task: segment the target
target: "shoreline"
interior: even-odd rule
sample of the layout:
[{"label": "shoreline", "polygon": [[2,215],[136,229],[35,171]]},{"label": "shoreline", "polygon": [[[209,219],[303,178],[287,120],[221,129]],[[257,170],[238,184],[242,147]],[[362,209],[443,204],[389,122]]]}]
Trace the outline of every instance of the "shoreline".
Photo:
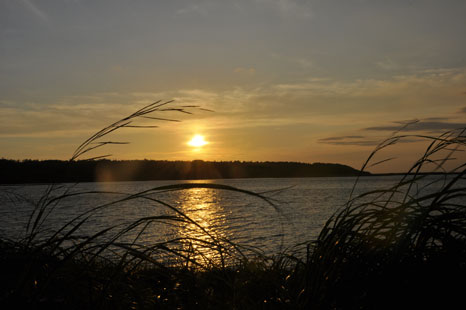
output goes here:
[{"label": "shoreline", "polygon": [[432,175],[432,176],[445,175],[457,175],[461,173],[457,172],[453,173],[443,172],[431,172],[409,173],[400,173],[373,173],[366,175],[359,176],[351,175],[345,175],[337,176],[333,175],[327,176],[304,176],[292,177],[288,176],[282,177],[247,177],[229,178],[191,179],[141,179],[123,180],[101,181],[90,181],[86,180],[82,181],[72,181],[72,180],[61,182],[33,182],[29,181],[17,183],[0,183],[0,186],[17,186],[22,185],[26,186],[41,185],[67,184],[90,183],[112,183],[135,182],[150,182],[155,181],[178,182],[201,181],[235,180],[256,179],[260,180],[267,179],[289,179],[312,178],[356,178],[367,177],[371,178],[374,177],[397,176],[401,176],[408,175],[406,176],[419,175],[427,176]]}]

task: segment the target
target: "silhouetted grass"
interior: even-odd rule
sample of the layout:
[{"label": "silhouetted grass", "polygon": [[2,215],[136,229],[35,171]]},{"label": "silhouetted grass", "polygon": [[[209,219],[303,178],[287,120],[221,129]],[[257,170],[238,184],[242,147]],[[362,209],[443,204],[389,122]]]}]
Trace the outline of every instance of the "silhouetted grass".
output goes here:
[{"label": "silhouetted grass", "polygon": [[[413,308],[429,307],[435,305],[446,309],[455,302],[464,305],[462,297],[463,283],[466,269],[466,198],[465,165],[464,159],[455,167],[448,171],[444,170],[446,162],[459,153],[466,143],[464,129],[445,133],[439,137],[415,136],[430,141],[425,153],[393,187],[364,193],[349,200],[344,208],[332,216],[325,225],[308,259],[307,303],[318,308],[361,308],[371,309],[408,307]],[[395,136],[380,144],[365,163],[366,167],[375,153],[408,136]],[[418,173],[427,166],[431,166],[430,171],[443,170],[444,174],[430,179],[428,175]],[[420,187],[420,181],[427,182],[424,188]],[[435,190],[429,189],[435,186]]]},{"label": "silhouetted grass", "polygon": [[[464,181],[465,161],[447,171],[445,164],[464,147],[466,140],[463,129],[446,133],[438,137],[414,136],[431,142],[424,154],[394,187],[368,192],[350,198],[346,205],[328,220],[317,240],[309,242],[305,257],[288,252],[267,257],[258,249],[235,243],[202,226],[180,210],[161,198],[164,192],[203,188],[241,193],[266,202],[275,214],[281,213],[275,201],[261,194],[219,184],[181,184],[158,187],[136,193],[97,192],[73,192],[72,188],[50,187],[37,203],[29,219],[24,238],[19,240],[0,239],[0,270],[1,274],[0,303],[8,308],[138,309],[375,309],[409,307],[416,308],[434,305],[446,307],[453,301],[462,302],[462,282],[466,275],[466,187]],[[99,211],[112,208],[123,202],[137,203],[142,200],[150,202],[150,207],[170,210],[170,215],[147,216],[125,224],[116,224],[90,235],[83,235],[80,229]],[[117,129],[135,126],[132,122],[140,118],[169,121],[177,120],[151,116],[155,112],[173,111],[186,112],[194,106],[167,107],[168,102],[156,102],[105,128],[89,138],[74,153],[71,160],[76,160],[92,151],[116,142],[101,140]],[[96,195],[115,195],[111,202],[96,205],[66,222],[57,230],[51,231],[46,228],[47,219],[68,197]],[[142,236],[154,223],[175,226],[186,224],[196,231],[196,237],[180,237],[151,244],[142,241]],[[397,133],[379,145],[369,157],[363,168],[369,167],[375,154],[403,139],[413,137]],[[432,166],[430,170],[445,173],[434,178],[419,173],[427,166]],[[426,188],[419,188],[421,180],[424,184],[430,181]]]}]

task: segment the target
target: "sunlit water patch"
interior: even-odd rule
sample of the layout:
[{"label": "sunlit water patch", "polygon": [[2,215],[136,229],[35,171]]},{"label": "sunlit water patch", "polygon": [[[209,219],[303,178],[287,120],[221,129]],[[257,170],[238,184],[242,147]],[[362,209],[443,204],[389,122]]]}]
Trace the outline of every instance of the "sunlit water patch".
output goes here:
[{"label": "sunlit water patch", "polygon": [[[292,179],[238,179],[226,180],[122,182],[67,184],[55,185],[49,193],[50,187],[46,185],[1,186],[0,227],[2,236],[17,239],[27,236],[26,229],[36,229],[44,236],[49,236],[69,223],[68,230],[85,217],[92,214],[74,234],[78,237],[91,235],[113,226],[111,233],[99,236],[99,240],[116,238],[117,242],[123,246],[138,246],[148,252],[156,247],[175,249],[177,254],[169,257],[171,252],[162,251],[167,258],[203,264],[219,264],[231,254],[256,253],[270,255],[288,251],[296,245],[316,239],[326,220],[347,202],[354,185],[355,178],[296,178]],[[268,201],[257,196],[234,191],[205,188],[150,190],[164,185],[184,183],[221,184],[251,191],[267,197]],[[383,177],[363,177],[359,181],[354,194],[390,187],[399,180],[398,176]],[[31,221],[31,212],[47,205],[40,221]],[[442,184],[435,183],[425,190],[431,190]],[[430,183],[426,179],[419,187]]]}]

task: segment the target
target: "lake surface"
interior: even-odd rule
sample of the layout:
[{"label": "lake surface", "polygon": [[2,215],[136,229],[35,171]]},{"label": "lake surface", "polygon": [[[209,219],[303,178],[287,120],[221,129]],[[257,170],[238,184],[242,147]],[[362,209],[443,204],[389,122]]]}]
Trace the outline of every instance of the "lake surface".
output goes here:
[{"label": "lake surface", "polygon": [[[239,179],[217,180],[119,182],[99,183],[61,184],[52,187],[46,185],[28,185],[0,186],[0,227],[2,236],[18,239],[24,236],[29,216],[36,205],[45,197],[56,197],[65,193],[69,195],[52,202],[44,214],[51,210],[40,229],[44,236],[60,228],[73,218],[95,207],[99,207],[75,234],[89,235],[115,225],[117,230],[143,217],[160,217],[149,223],[137,240],[148,245],[163,241],[187,237],[206,241],[206,233],[218,238],[231,240],[236,243],[258,248],[266,254],[275,254],[286,250],[295,245],[316,239],[325,222],[348,201],[356,179],[352,177],[327,178]],[[393,186],[401,176],[376,176],[359,178],[355,194]],[[179,190],[150,190],[165,185],[186,183],[211,184],[227,185],[261,194],[269,199],[268,201],[253,195],[233,191],[208,188],[194,188]],[[142,226],[121,237],[128,242],[135,239]],[[167,216],[181,216],[185,216],[183,221],[172,220]],[[423,181],[423,185],[432,181],[430,177]],[[127,195],[144,192],[136,197]],[[45,194],[52,188],[51,194]]]}]

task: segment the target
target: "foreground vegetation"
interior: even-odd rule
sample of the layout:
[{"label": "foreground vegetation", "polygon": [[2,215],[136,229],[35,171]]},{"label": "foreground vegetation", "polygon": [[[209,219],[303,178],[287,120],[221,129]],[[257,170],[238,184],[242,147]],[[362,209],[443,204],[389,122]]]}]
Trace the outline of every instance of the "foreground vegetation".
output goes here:
[{"label": "foreground vegetation", "polygon": [[[53,186],[38,202],[29,220],[24,238],[17,240],[0,239],[0,271],[2,275],[0,290],[0,303],[8,308],[133,309],[345,309],[442,308],[465,307],[463,295],[466,274],[466,207],[465,162],[461,161],[455,166],[447,165],[466,144],[465,130],[457,130],[435,137],[417,136],[430,142],[424,154],[406,175],[392,187],[351,197],[345,206],[328,220],[317,239],[301,246],[306,249],[304,256],[285,252],[272,257],[264,257],[259,250],[233,243],[205,229],[179,210],[157,197],[160,192],[202,187],[239,192],[264,200],[279,211],[275,202],[264,195],[222,185],[208,184],[183,184],[160,187],[128,195],[118,200],[150,200],[156,207],[171,209],[175,214],[142,218],[124,227],[111,227],[87,236],[79,234],[79,228],[99,210],[110,207],[119,201],[98,205],[66,223],[58,230],[53,232],[41,230],[49,215],[66,197],[87,193],[56,193]],[[155,244],[145,244],[138,239],[153,222],[175,225],[186,222],[204,234],[205,238],[184,237]],[[150,105],[93,136],[76,151],[73,160],[98,145],[98,139],[140,117],[164,109],[165,104],[160,102]],[[374,154],[408,136],[396,135],[381,143],[369,157],[363,169],[370,164]],[[425,167],[440,173],[426,185],[426,174],[419,174]],[[206,247],[215,252],[215,257],[207,256],[203,251]],[[135,232],[137,236],[130,241],[125,236]],[[436,190],[428,190],[434,184]]]}]

